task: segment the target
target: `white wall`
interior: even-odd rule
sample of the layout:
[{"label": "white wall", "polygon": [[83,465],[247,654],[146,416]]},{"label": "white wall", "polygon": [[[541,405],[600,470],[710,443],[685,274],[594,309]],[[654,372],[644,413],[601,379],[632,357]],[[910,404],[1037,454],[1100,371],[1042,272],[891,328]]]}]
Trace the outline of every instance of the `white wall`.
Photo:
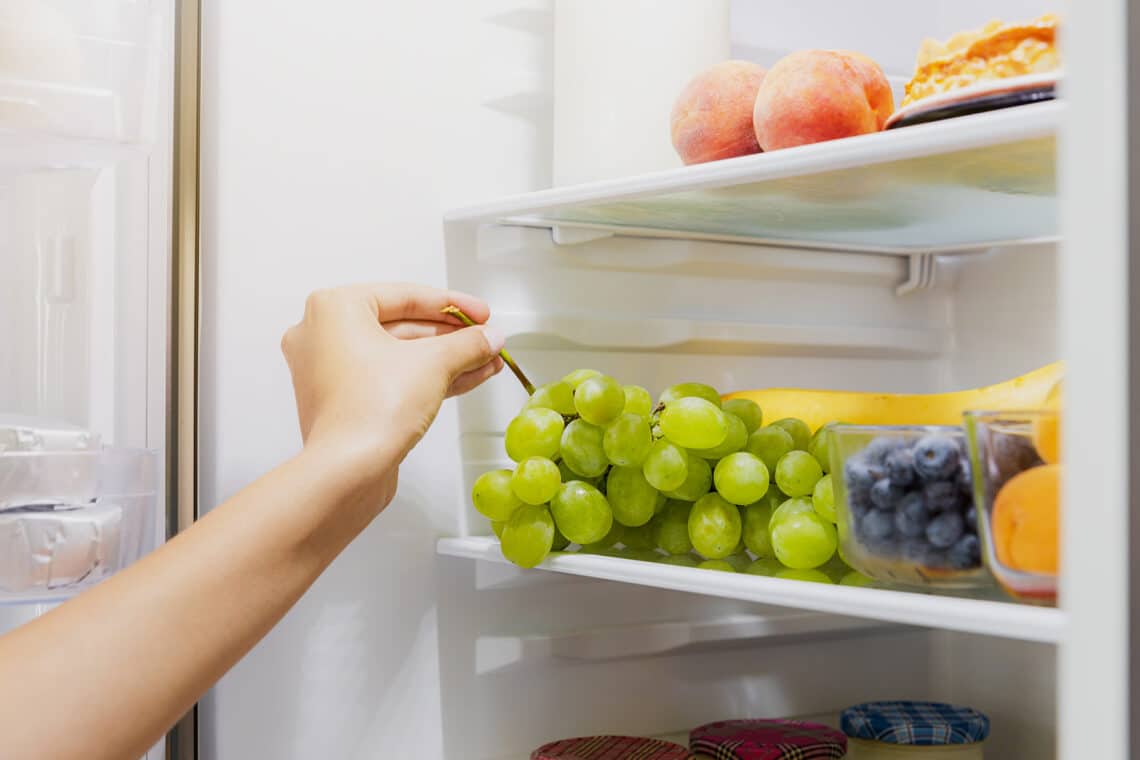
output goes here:
[{"label": "white wall", "polygon": [[[524,190],[549,182],[548,161],[532,159],[541,142],[528,116],[545,116],[543,99],[489,85],[502,79],[498,55],[524,64],[522,83],[530,90],[544,82],[545,57],[530,30],[549,22],[538,6],[509,11],[503,2],[300,2],[207,2],[203,2],[203,192],[202,505],[214,505],[297,450],[299,443],[288,375],[278,350],[279,335],[300,316],[306,293],[319,286],[365,280],[409,280],[443,284],[441,216],[445,208],[474,198]],[[204,759],[225,760],[436,756],[440,741],[434,595],[434,513],[461,498],[457,484],[433,475],[441,469],[457,472],[453,410],[447,409],[431,435],[405,465],[398,497],[372,527],[353,544],[277,629],[209,694],[202,706]]]}]

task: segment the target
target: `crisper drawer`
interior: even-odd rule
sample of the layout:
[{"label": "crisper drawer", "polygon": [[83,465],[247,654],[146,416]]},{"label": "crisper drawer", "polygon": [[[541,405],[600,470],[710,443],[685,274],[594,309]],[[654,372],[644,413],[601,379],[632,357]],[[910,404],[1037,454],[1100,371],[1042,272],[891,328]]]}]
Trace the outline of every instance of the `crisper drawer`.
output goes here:
[{"label": "crisper drawer", "polygon": [[145,102],[155,97],[159,25],[155,5],[145,0],[113,0],[97,2],[82,0],[0,0],[0,127],[120,141],[136,141],[144,136]]}]

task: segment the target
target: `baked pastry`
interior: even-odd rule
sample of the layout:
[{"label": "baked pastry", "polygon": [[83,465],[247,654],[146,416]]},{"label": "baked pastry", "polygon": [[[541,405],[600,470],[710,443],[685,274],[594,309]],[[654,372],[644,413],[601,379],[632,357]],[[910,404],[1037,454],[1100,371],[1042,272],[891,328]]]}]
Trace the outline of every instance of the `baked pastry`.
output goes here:
[{"label": "baked pastry", "polygon": [[1061,61],[1056,47],[1057,17],[1049,14],[1027,23],[1009,24],[994,20],[979,30],[960,32],[945,42],[925,40],[918,54],[915,73],[906,86],[902,106],[939,94],[969,86],[977,83],[1051,71],[1058,69]]}]

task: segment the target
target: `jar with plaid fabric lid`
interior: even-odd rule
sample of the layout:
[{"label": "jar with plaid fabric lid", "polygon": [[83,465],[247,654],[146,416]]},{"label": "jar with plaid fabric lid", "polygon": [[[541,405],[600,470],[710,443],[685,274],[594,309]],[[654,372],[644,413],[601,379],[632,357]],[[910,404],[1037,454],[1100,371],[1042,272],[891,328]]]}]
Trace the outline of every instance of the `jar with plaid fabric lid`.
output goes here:
[{"label": "jar with plaid fabric lid", "polygon": [[690,755],[687,749],[679,744],[657,739],[627,736],[601,735],[570,738],[551,742],[533,751],[530,760],[688,760]]},{"label": "jar with plaid fabric lid", "polygon": [[829,760],[845,757],[846,739],[843,733],[822,724],[791,720],[740,719],[710,723],[693,729],[690,734],[690,748],[696,758],[720,760]]},{"label": "jar with plaid fabric lid", "polygon": [[844,710],[841,716],[841,726],[848,739],[848,757],[852,760],[896,760],[930,758],[942,760],[982,760],[984,743],[989,733],[989,719],[982,713],[972,708],[934,702],[910,701],[881,701],[855,705]]}]

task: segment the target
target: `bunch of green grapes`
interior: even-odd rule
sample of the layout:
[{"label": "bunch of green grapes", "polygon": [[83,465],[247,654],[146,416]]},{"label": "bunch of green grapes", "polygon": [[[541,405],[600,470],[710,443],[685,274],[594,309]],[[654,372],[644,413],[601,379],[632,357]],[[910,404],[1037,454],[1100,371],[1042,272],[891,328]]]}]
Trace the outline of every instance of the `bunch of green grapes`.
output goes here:
[{"label": "bunch of green grapes", "polygon": [[826,426],[814,432],[801,420],[787,417],[764,426],[762,410],[750,399],[723,400],[714,387],[690,382],[667,387],[655,404],[645,387],[621,384],[596,370],[581,369],[537,389],[506,428],[505,447],[516,468],[488,471],[475,480],[472,495],[475,508],[491,521],[505,557],[521,567],[534,567],[553,551],[569,550],[724,571],[742,572],[824,582],[861,582],[837,555],[836,515],[829,471],[829,440]]}]

